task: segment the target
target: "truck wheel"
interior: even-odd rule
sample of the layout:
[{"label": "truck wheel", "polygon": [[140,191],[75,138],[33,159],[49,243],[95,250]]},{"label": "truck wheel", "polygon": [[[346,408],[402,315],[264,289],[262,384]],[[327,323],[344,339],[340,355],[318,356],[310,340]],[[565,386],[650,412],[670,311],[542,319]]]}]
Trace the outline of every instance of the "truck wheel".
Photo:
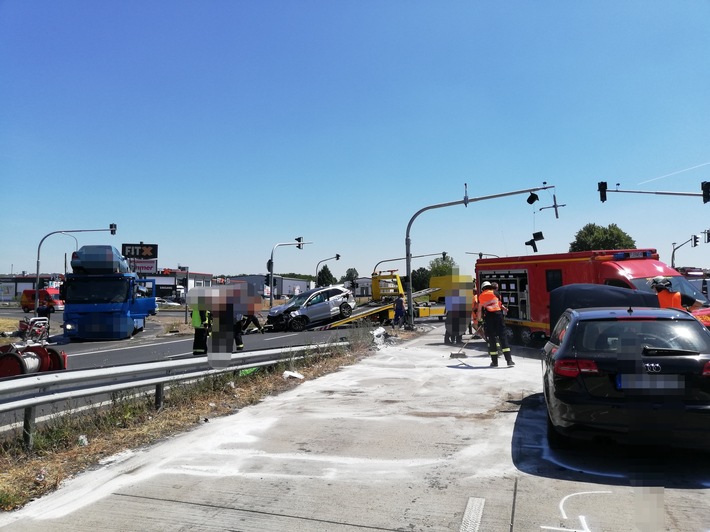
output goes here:
[{"label": "truck wheel", "polygon": [[510,326],[506,325],[505,327],[504,325],[504,333],[507,341],[509,345],[510,345],[516,342],[515,341],[516,336],[515,332]]},{"label": "truck wheel", "polygon": [[352,313],[352,309],[349,304],[345,303],[344,303],[340,305],[340,317],[342,318],[346,318],[350,317]]},{"label": "truck wheel", "polygon": [[301,316],[302,317],[296,317],[292,319],[289,325],[290,330],[294,332],[301,332],[306,328],[307,322],[306,318]]},{"label": "truck wheel", "polygon": [[22,309],[25,313],[29,313],[30,311],[31,310],[27,307],[22,307]]},{"label": "truck wheel", "polygon": [[531,331],[528,327],[520,327],[518,330],[518,336],[520,344],[526,347],[530,347],[534,341],[534,337]]}]

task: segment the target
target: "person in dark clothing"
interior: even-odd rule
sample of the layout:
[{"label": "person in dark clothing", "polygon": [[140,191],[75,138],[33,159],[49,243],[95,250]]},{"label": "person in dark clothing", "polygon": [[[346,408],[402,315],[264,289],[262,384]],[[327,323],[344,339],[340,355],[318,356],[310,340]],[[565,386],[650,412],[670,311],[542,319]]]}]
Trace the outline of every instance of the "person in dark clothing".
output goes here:
[{"label": "person in dark clothing", "polygon": [[237,350],[241,350],[244,348],[242,336],[243,318],[245,317],[240,313],[234,312],[233,329],[234,341]]},{"label": "person in dark clothing", "polygon": [[209,336],[211,321],[209,312],[205,310],[200,310],[192,309],[192,323],[194,328],[193,351],[193,355],[202,355],[207,354],[207,341]]},{"label": "person in dark clothing", "polygon": [[479,310],[483,315],[485,326],[485,330],[489,348],[489,354],[491,358],[491,367],[498,367],[498,352],[499,346],[508,366],[516,365],[512,359],[510,347],[508,345],[505,333],[504,313],[507,309],[503,304],[497,291],[497,284],[486,281],[481,284],[482,292],[479,297]]},{"label": "person in dark clothing", "polygon": [[253,314],[248,314],[243,316],[242,321],[242,333],[246,333],[248,328],[250,324],[254,325],[259,332],[264,333],[264,328],[260,324],[258,318]]},{"label": "person in dark clothing", "polygon": [[394,305],[394,317],[392,323],[392,328],[402,328],[405,322],[405,317],[406,307],[403,293],[399,293]]}]

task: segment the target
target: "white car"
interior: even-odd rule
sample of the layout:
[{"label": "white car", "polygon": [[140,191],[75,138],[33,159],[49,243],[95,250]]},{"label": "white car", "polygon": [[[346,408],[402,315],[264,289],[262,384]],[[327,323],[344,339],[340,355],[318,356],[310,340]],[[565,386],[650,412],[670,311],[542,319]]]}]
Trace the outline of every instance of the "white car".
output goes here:
[{"label": "white car", "polygon": [[165,300],[164,298],[156,297],[156,304],[160,306],[169,307],[177,307],[181,306],[179,304],[172,301]]},{"label": "white car", "polygon": [[284,304],[272,308],[269,312],[266,324],[272,326],[274,330],[289,330],[298,332],[303,330],[312,324],[319,322],[328,321],[339,318],[349,318],[357,303],[351,291],[342,285],[337,286],[321,287],[294,296]]}]

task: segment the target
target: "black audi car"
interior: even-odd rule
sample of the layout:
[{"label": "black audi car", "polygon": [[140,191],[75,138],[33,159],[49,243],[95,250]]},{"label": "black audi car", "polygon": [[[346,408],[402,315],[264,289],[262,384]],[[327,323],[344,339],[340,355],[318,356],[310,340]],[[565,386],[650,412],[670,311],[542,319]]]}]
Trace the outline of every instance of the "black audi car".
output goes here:
[{"label": "black audi car", "polygon": [[710,332],[689,313],[679,310],[641,307],[567,309],[556,323],[550,338],[543,350],[543,384],[548,413],[548,441],[552,447],[566,446],[574,439],[608,438],[622,443],[697,447],[710,450]]}]

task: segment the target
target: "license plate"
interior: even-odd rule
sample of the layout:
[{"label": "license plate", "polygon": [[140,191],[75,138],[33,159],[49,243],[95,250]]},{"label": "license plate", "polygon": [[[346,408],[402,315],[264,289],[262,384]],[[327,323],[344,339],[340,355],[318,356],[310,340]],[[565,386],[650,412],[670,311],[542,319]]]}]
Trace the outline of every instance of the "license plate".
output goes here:
[{"label": "license plate", "polygon": [[618,389],[656,390],[660,391],[675,390],[681,390],[685,388],[685,378],[680,375],[661,375],[639,374],[618,374],[616,377],[616,384]]}]

